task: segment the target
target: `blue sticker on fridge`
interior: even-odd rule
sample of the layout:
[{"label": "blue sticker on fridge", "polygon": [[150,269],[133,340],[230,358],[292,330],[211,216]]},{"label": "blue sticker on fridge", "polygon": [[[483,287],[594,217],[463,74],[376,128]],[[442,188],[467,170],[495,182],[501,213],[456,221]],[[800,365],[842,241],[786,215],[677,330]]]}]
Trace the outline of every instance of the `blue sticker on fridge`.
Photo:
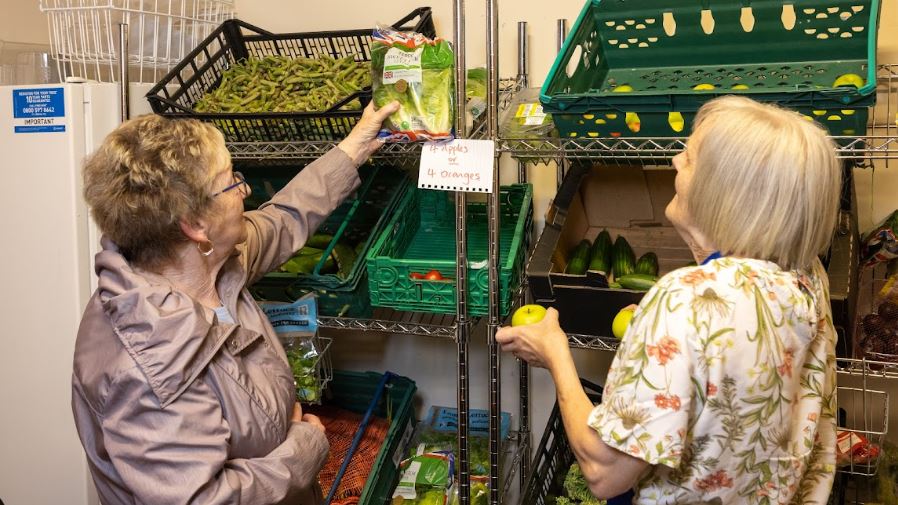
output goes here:
[{"label": "blue sticker on fridge", "polygon": [[65,111],[64,88],[57,88],[34,88],[14,89],[12,93],[13,103],[13,114],[15,121],[15,133],[65,132]]}]

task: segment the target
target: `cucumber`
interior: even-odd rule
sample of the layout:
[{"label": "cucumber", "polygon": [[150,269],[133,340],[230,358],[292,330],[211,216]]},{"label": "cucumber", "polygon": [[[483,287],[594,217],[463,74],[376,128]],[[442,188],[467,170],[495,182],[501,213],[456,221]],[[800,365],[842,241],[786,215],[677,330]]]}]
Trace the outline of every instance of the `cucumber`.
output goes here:
[{"label": "cucumber", "polygon": [[656,254],[652,252],[647,252],[637,260],[634,271],[638,274],[644,274],[654,276],[658,276],[659,270],[659,262]]},{"label": "cucumber", "polygon": [[333,240],[334,239],[333,235],[325,234],[320,234],[316,233],[307,239],[305,246],[321,249],[326,249]]},{"label": "cucumber", "polygon": [[565,273],[575,275],[584,275],[588,267],[589,259],[590,241],[583,239],[574,250],[568,263]]},{"label": "cucumber", "polygon": [[351,272],[357,258],[357,255],[354,249],[340,242],[338,242],[334,247],[331,254],[335,260],[338,268],[337,272],[337,276],[343,279],[347,278]]},{"label": "cucumber", "polygon": [[307,254],[303,255],[298,253],[289,259],[289,260],[279,267],[279,271],[297,274],[302,274],[307,275],[312,273],[315,267],[320,261],[323,253],[319,251],[315,254]]},{"label": "cucumber", "polygon": [[627,274],[615,279],[617,283],[619,283],[622,288],[627,289],[641,291],[647,291],[653,287],[658,278],[654,276],[643,274]]},{"label": "cucumber", "polygon": [[620,277],[634,273],[635,269],[635,255],[629,244],[624,237],[618,236],[613,246],[612,259],[612,267],[613,275],[616,279]]},{"label": "cucumber", "polygon": [[612,245],[611,237],[607,230],[603,230],[598,235],[590,250],[590,257],[589,270],[602,272],[606,274],[610,274],[611,267]]}]

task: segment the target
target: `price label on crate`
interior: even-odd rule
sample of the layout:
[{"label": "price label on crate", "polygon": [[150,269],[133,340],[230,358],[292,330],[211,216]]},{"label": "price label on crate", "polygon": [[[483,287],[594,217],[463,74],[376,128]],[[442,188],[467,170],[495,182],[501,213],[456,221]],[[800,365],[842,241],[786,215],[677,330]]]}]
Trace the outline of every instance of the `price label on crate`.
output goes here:
[{"label": "price label on crate", "polygon": [[424,189],[493,193],[493,174],[495,155],[494,141],[488,140],[456,139],[448,142],[428,142],[423,146],[420,165],[418,187]]}]

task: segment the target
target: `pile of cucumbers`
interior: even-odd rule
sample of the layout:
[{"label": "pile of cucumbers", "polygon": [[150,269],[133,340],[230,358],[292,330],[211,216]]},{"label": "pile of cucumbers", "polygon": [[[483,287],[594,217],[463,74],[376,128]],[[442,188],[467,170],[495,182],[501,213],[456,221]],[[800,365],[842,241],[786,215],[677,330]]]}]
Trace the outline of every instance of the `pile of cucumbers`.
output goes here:
[{"label": "pile of cucumbers", "polygon": [[620,236],[612,243],[611,236],[607,230],[603,230],[592,244],[587,238],[583,240],[574,248],[564,273],[572,275],[585,275],[587,270],[601,272],[609,279],[609,287],[644,291],[648,291],[658,279],[659,271],[659,262],[656,254],[648,251],[637,260],[633,249],[624,237]]}]

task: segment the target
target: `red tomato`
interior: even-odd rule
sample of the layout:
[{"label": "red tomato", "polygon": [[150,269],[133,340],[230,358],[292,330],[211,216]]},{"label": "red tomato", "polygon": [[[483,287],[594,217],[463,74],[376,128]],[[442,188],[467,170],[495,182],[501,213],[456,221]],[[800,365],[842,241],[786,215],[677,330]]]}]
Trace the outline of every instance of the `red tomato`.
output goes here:
[{"label": "red tomato", "polygon": [[425,278],[425,275],[420,273],[414,272],[412,273],[411,273],[409,277],[412,279],[419,280],[421,280]]},{"label": "red tomato", "polygon": [[437,270],[430,270],[424,277],[424,279],[429,280],[444,280],[444,279],[441,273]]}]

